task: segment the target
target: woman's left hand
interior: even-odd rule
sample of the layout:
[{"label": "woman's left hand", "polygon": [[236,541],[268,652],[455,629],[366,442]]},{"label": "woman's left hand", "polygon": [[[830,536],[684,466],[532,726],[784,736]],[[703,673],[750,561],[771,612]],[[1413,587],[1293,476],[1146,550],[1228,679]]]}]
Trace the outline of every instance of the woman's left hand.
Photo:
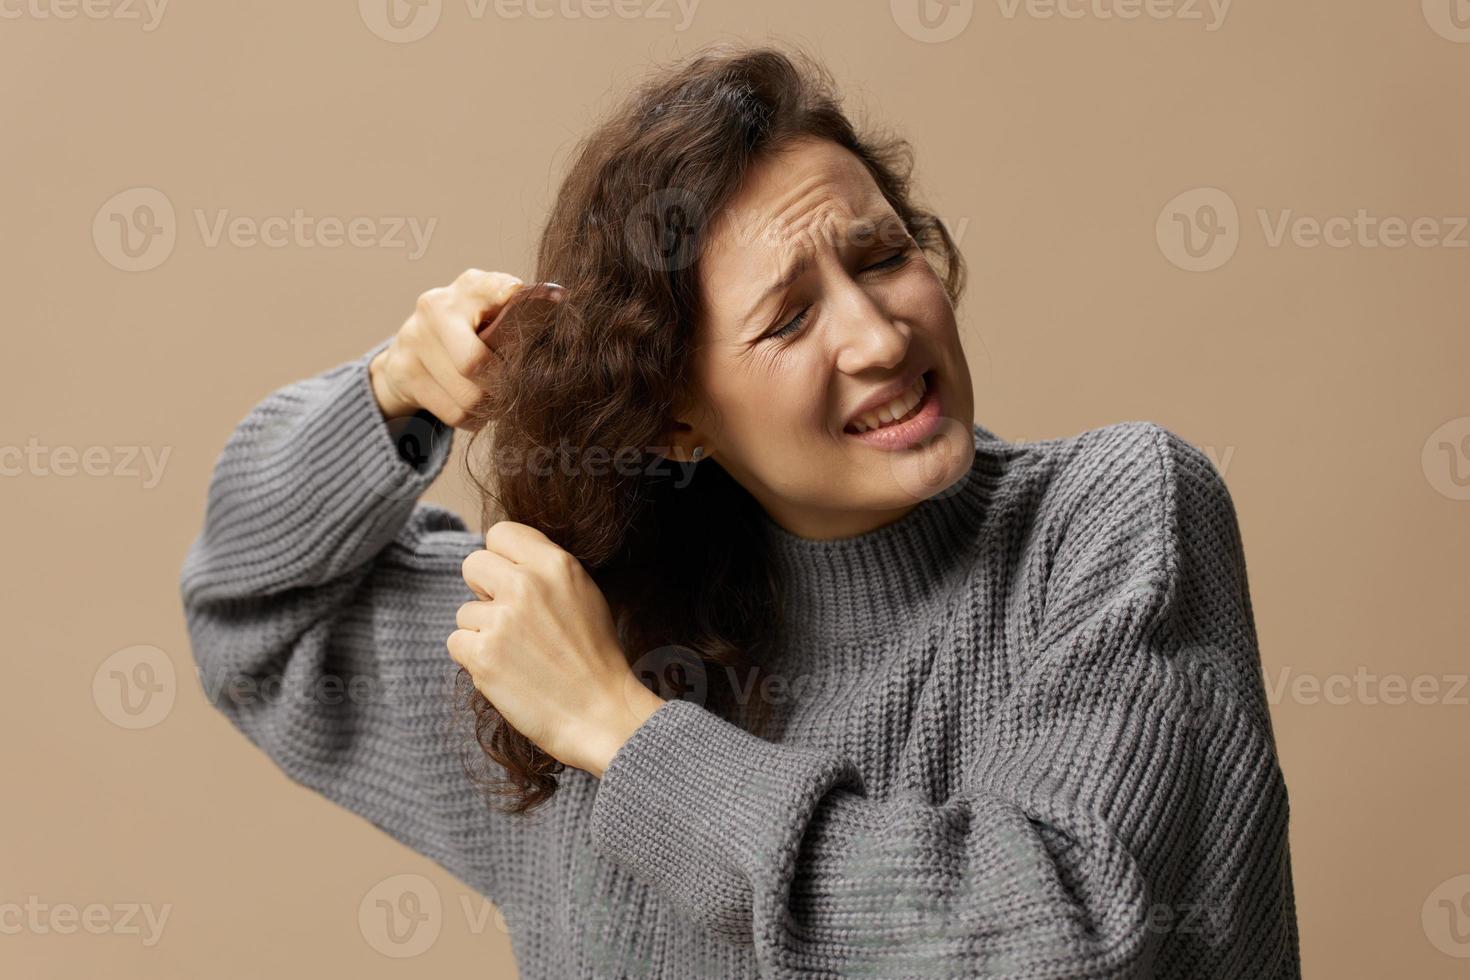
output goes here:
[{"label": "woman's left hand", "polygon": [[499,521],[485,533],[486,548],[470,554],[462,565],[463,578],[478,599],[461,605],[456,618],[458,627],[445,642],[452,658],[469,672],[475,684],[508,723],[561,763],[601,776],[617,749],[664,701],[636,680],[621,648],[606,598],[578,560],[534,527],[511,521]]}]

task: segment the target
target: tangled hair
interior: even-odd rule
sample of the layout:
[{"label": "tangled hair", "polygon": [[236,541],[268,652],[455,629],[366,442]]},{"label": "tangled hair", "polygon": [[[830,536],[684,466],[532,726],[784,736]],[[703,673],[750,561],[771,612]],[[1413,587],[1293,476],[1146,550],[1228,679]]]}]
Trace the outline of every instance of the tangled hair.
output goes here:
[{"label": "tangled hair", "polygon": [[[579,145],[540,238],[534,279],[565,286],[561,301],[537,300],[528,288],[515,293],[494,336],[498,378],[470,421],[469,471],[482,500],[482,527],[504,519],[532,525],[582,562],[609,602],[622,646],[641,681],[679,682],[714,710],[740,711],[747,730],[762,732],[767,708],[760,697],[763,654],[779,629],[776,586],[760,532],[758,502],[711,457],[695,465],[665,459],[668,425],[697,389],[692,357],[701,316],[698,269],[706,229],[734,195],[753,160],[803,136],[830,140],[857,155],[923,252],[933,258],[952,304],[962,293],[966,268],[954,240],[935,216],[910,202],[911,146],[896,136],[860,136],[843,111],[828,72],[808,55],[721,42],[707,47],[645,81]],[[492,760],[490,789],[512,802],[501,809],[524,814],[552,797],[562,766],[504,720],[461,668],[455,694],[467,697],[480,750]],[[488,432],[495,447],[489,482],[476,474],[475,445]],[[732,696],[736,690],[757,692],[749,705]]]}]

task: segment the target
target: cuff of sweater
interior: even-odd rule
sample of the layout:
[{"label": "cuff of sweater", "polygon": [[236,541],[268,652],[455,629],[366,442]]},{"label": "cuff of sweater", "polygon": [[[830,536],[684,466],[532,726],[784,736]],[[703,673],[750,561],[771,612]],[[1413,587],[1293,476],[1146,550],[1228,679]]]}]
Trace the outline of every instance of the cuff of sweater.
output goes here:
[{"label": "cuff of sweater", "polygon": [[323,428],[336,431],[333,438],[343,439],[351,445],[362,477],[358,490],[369,495],[396,500],[417,499],[443,470],[452,446],[453,430],[426,410],[390,419],[384,417],[372,389],[369,363],[392,342],[388,336],[351,362],[346,382],[350,388],[349,398],[326,403],[332,417],[319,419]]},{"label": "cuff of sweater", "polygon": [[794,859],[804,829],[823,796],[840,784],[862,792],[861,777],[848,761],[812,748],[775,743],[757,737],[693,702],[674,699],[657,709],[618,750],[604,772],[592,810],[591,831],[594,847],[672,900],[694,921],[726,941],[750,943],[754,902],[776,895],[782,867]]}]

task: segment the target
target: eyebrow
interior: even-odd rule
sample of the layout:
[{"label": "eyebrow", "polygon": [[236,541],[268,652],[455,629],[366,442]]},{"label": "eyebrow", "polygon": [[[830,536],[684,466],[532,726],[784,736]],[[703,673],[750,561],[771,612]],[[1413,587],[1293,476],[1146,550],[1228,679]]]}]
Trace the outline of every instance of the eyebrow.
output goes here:
[{"label": "eyebrow", "polygon": [[[752,326],[757,313],[772,295],[784,291],[810,267],[812,255],[811,247],[803,247],[794,260],[778,277],[763,290],[758,298],[753,302],[739,322],[742,328]],[[881,234],[885,224],[902,223],[898,216],[890,211],[858,216],[850,222],[847,229],[849,234],[853,228],[871,224],[875,238]]]}]

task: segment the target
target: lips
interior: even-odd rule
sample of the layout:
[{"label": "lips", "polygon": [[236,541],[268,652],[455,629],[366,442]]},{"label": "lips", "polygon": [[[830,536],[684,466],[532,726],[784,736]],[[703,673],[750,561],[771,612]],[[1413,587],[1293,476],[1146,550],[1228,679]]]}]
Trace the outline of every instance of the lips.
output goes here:
[{"label": "lips", "polygon": [[856,434],[886,426],[913,413],[921,403],[925,394],[934,381],[931,371],[925,371],[904,382],[891,386],[865,401],[852,415],[843,430],[850,434]]}]

